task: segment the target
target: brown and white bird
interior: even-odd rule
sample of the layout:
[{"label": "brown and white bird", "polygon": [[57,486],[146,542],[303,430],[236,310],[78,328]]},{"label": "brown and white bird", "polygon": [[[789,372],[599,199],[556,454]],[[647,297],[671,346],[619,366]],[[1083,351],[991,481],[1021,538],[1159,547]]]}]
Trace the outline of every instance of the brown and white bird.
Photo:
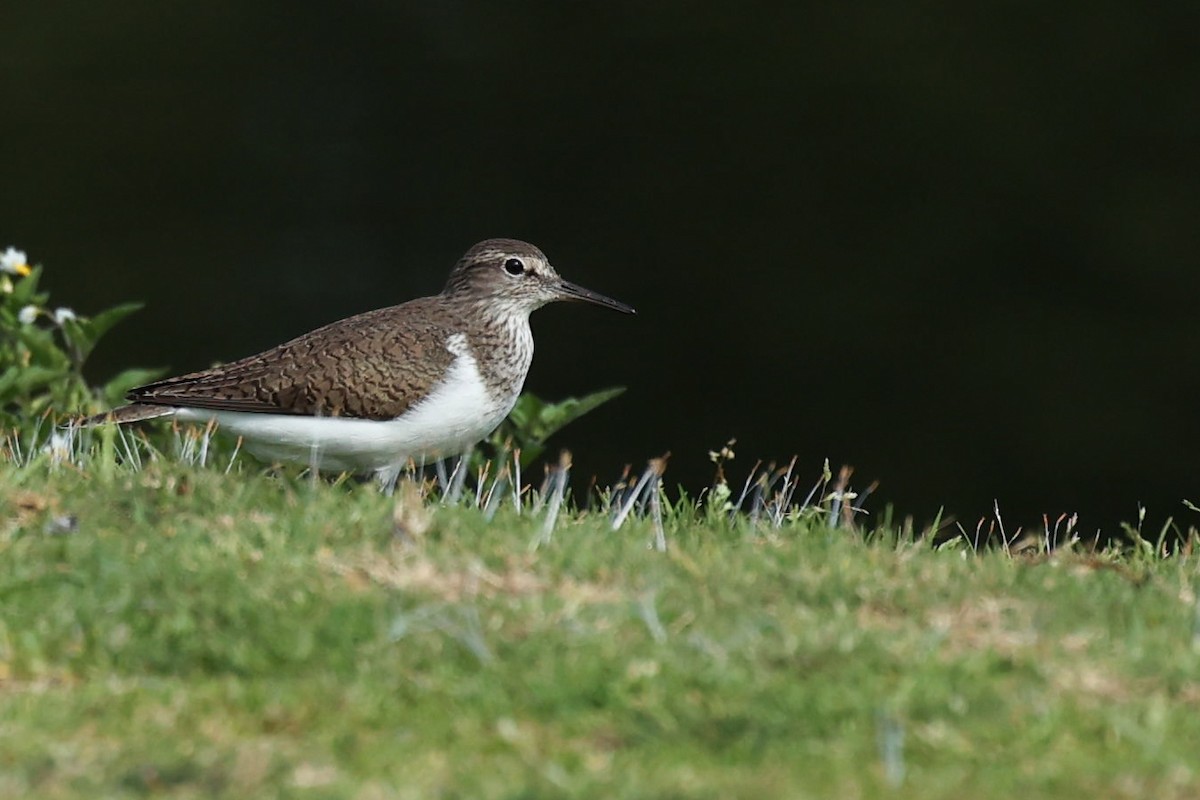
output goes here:
[{"label": "brown and white bird", "polygon": [[112,421],[122,424],[163,417],[200,422],[215,420],[220,431],[242,437],[248,450],[263,459],[306,463],[324,470],[374,472],[388,486],[410,459],[431,460],[465,453],[498,426],[515,405],[531,363],[534,346],[529,320],[531,312],[551,302],[575,299],[634,314],[631,307],[562,279],[537,247],[514,239],[489,239],[475,245],[455,264],[442,293],[342,319],[259,354],[213,368],[155,382],[128,392],[130,404],[82,421],[83,426]]}]

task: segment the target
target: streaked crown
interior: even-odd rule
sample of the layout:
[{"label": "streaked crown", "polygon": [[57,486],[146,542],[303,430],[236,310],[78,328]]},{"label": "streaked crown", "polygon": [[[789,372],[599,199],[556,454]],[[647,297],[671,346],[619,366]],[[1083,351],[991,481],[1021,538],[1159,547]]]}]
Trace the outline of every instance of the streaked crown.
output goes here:
[{"label": "streaked crown", "polygon": [[540,249],[533,245],[519,240],[498,238],[483,241],[470,248],[453,268],[443,292],[443,296],[486,303],[491,310],[503,313],[525,315],[550,302],[568,300],[582,300],[633,314],[633,309],[616,301],[563,280]]}]

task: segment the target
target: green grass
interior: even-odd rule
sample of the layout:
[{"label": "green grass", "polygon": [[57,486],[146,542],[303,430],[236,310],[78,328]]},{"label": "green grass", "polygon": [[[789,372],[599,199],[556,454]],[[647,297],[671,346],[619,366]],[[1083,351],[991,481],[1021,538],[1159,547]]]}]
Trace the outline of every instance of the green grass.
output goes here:
[{"label": "green grass", "polygon": [[[682,507],[666,513],[667,554],[649,550],[650,524],[636,518],[615,534],[600,514],[560,516],[551,545],[531,550],[541,522],[505,507],[490,524],[471,509],[401,510],[374,489],[154,462],[141,471],[54,469],[37,460],[26,468],[0,463],[0,797],[484,797],[914,797],[1193,797],[1200,794],[1200,677],[1196,558],[1061,552],[1026,556],[934,548],[881,531],[832,530],[812,519],[773,528],[713,519]],[[410,530],[428,529],[407,540],[393,535],[397,513]]]}]

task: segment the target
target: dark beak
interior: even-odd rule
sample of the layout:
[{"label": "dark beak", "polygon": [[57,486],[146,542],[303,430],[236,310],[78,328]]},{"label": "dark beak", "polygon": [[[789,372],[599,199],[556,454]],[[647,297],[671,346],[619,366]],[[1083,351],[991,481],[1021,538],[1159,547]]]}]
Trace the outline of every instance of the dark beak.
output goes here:
[{"label": "dark beak", "polygon": [[635,310],[629,306],[603,295],[564,280],[557,287],[561,299],[582,301],[613,309],[628,314],[636,314]]}]

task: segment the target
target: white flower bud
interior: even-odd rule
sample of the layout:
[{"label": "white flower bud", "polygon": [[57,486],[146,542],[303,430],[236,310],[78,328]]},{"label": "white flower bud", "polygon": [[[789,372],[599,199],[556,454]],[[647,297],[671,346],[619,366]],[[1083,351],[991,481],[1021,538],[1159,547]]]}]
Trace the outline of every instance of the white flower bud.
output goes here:
[{"label": "white flower bud", "polygon": [[28,264],[26,253],[10,246],[2,253],[0,253],[0,272],[24,276],[29,274],[31,270]]}]

